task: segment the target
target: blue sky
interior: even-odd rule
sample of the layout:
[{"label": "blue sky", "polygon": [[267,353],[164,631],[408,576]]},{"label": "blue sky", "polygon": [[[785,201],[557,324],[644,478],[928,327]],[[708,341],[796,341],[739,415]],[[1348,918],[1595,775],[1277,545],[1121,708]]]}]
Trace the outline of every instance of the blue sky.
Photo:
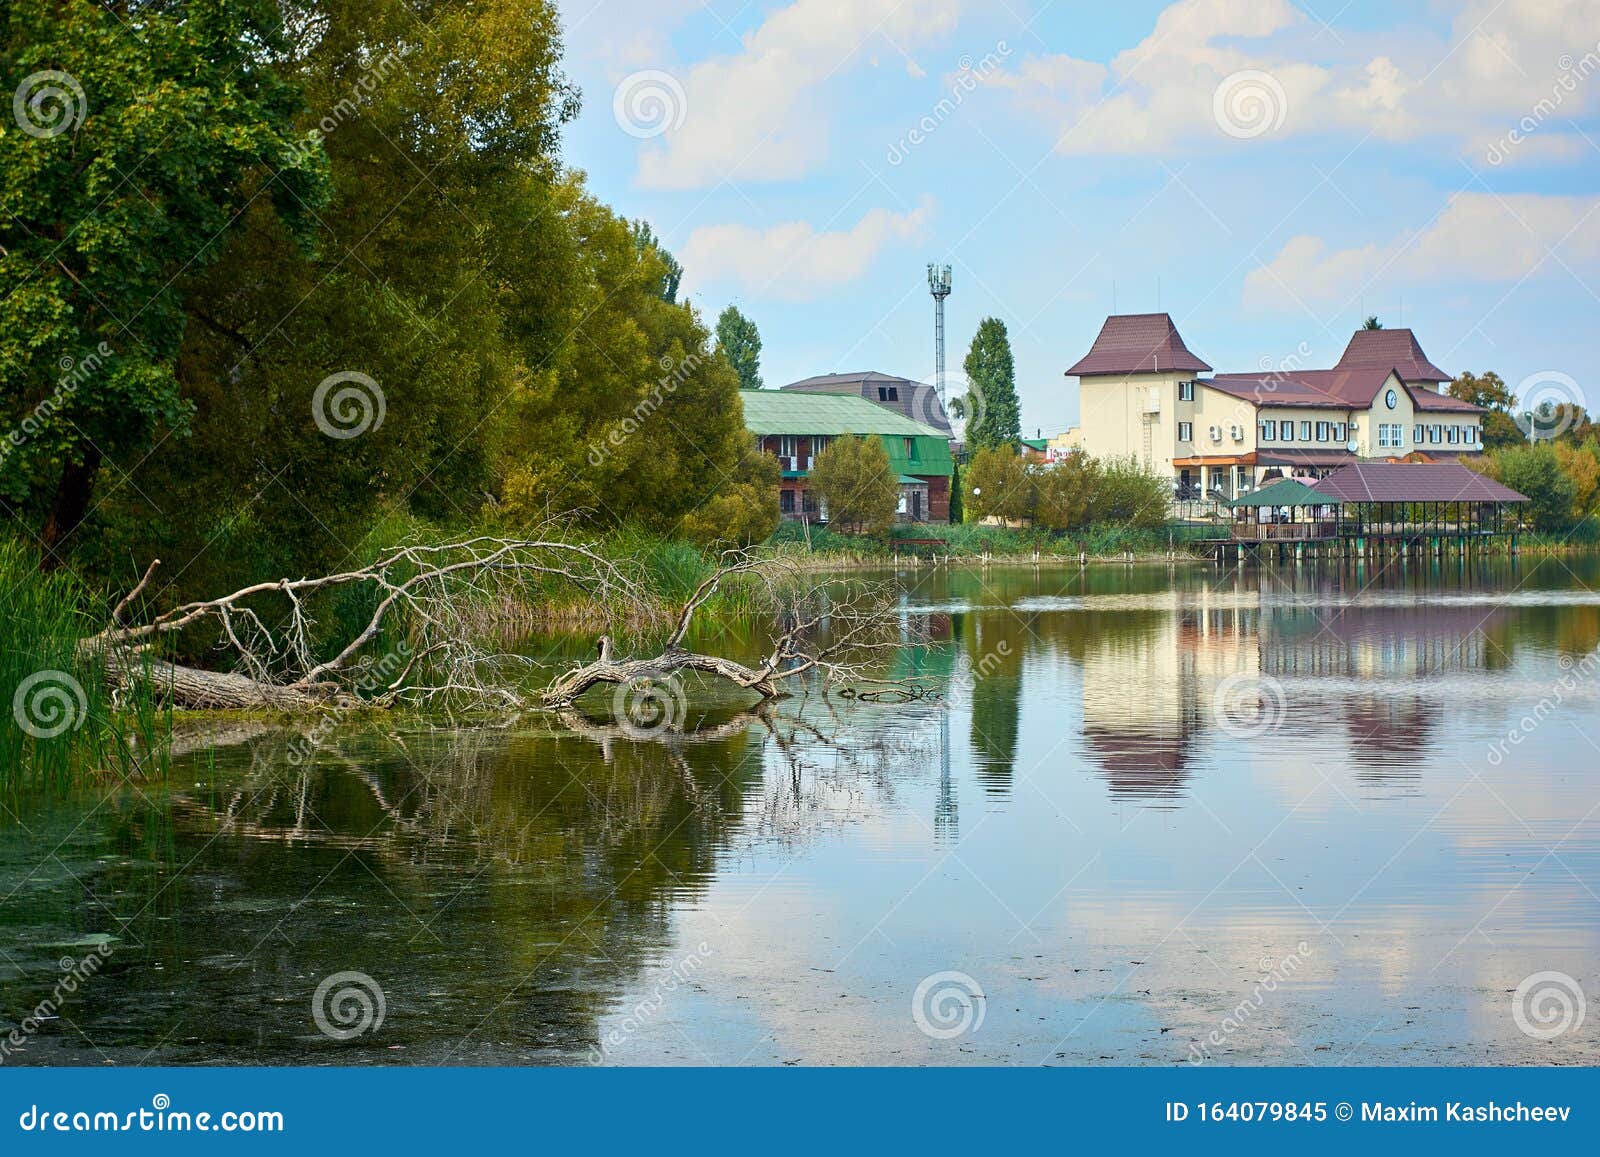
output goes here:
[{"label": "blue sky", "polygon": [[923,266],[936,258],[955,266],[947,314],[950,368],[957,370],[979,319],[992,314],[1008,323],[1016,356],[1025,431],[1057,432],[1077,419],[1076,385],[1062,371],[1084,353],[1111,308],[1172,313],[1191,348],[1220,371],[1332,364],[1365,314],[1413,327],[1430,357],[1449,372],[1497,370],[1511,383],[1565,374],[1600,410],[1600,188],[1600,0],[1466,0],[1456,3],[1248,0],[1088,3],[1071,0],[751,0],[561,0],[569,74],[583,89],[584,111],[566,135],[566,157],[619,212],[647,218],[686,267],[686,292],[709,319],[732,301],[759,324],[768,386],[820,372],[872,369],[932,380],[932,311]]}]

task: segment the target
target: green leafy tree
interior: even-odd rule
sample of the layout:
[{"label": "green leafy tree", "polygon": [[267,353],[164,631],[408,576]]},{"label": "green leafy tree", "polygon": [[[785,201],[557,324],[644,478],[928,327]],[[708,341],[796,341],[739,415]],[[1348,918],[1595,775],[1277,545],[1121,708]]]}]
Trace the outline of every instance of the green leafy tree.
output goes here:
[{"label": "green leafy tree", "polygon": [[1166,524],[1171,490],[1170,481],[1145,470],[1136,458],[1096,459],[1095,476],[1088,512],[1089,521],[1095,525],[1137,528],[1155,528]]},{"label": "green leafy tree", "polygon": [[1014,447],[1020,437],[1020,405],[1016,394],[1014,361],[1006,328],[1003,322],[991,317],[981,321],[962,366],[970,386],[966,413],[976,416],[965,431],[965,440],[969,450],[1007,446]]},{"label": "green leafy tree", "polygon": [[1376,330],[1380,330],[1384,328],[1383,324],[1376,315],[1366,317],[1362,328],[1369,331]]},{"label": "green leafy tree", "polygon": [[815,460],[809,474],[809,482],[827,504],[830,524],[880,534],[888,530],[895,520],[899,497],[898,479],[893,472],[881,438],[842,436],[834,439]]},{"label": "green leafy tree", "polygon": [[1518,446],[1487,453],[1478,466],[1495,479],[1526,496],[1530,500],[1519,512],[1539,530],[1556,531],[1567,529],[1574,524],[1580,493],[1579,484],[1562,469],[1562,463],[1555,447],[1549,444]]},{"label": "green leafy tree", "polygon": [[188,276],[216,261],[242,212],[273,218],[287,253],[302,254],[317,212],[327,199],[327,163],[320,146],[305,144],[293,130],[302,95],[274,64],[292,51],[276,5],[259,0],[207,0],[138,6],[137,14],[89,0],[16,0],[0,9],[0,52],[5,92],[16,94],[25,113],[0,133],[0,403],[7,426],[24,431],[0,461],[0,493],[15,512],[39,526],[47,563],[56,559],[91,508],[102,464],[144,453],[160,438],[187,434],[194,405],[181,389],[178,363],[187,328]]},{"label": "green leafy tree", "polygon": [[1099,470],[1096,462],[1081,450],[1076,450],[1060,461],[1037,473],[1036,478],[1037,501],[1035,517],[1038,524],[1053,530],[1075,529],[1086,524],[1099,480]]},{"label": "green leafy tree", "polygon": [[663,269],[659,292],[663,300],[669,303],[676,303],[678,290],[682,280],[683,268],[676,258],[661,245],[647,221],[641,220],[634,222],[632,227],[635,244],[641,257],[653,252]]},{"label": "green leafy tree", "polygon": [[1481,436],[1486,451],[1524,444],[1527,440],[1512,413],[1516,400],[1510,388],[1497,373],[1491,371],[1480,375],[1464,372],[1448,385],[1446,392],[1451,396],[1485,408],[1481,421]]},{"label": "green leafy tree", "polygon": [[761,340],[755,323],[730,304],[719,316],[716,326],[716,347],[736,369],[741,389],[760,389],[763,385],[760,369]]},{"label": "green leafy tree", "polygon": [[972,518],[979,520],[994,518],[1009,522],[1023,521],[1033,515],[1036,498],[1035,478],[1013,446],[984,447],[973,455],[963,476],[965,489],[963,497],[964,508]]}]

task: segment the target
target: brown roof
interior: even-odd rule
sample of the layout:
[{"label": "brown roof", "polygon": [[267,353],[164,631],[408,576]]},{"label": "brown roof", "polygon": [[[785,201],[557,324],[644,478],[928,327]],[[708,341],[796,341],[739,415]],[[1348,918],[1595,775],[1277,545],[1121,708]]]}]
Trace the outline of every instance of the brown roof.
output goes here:
[{"label": "brown roof", "polygon": [[[1324,408],[1369,408],[1392,374],[1405,378],[1399,369],[1381,366],[1340,369],[1218,374],[1210,379],[1201,379],[1202,384],[1258,405]],[[1435,393],[1429,388],[1405,386],[1416,408],[1423,411],[1482,412],[1482,408],[1463,400]]]},{"label": "brown roof", "polygon": [[1261,405],[1367,409],[1390,377],[1391,370],[1386,367],[1370,367],[1350,370],[1309,370],[1219,374],[1203,383],[1229,395]]},{"label": "brown roof", "polygon": [[1354,463],[1357,456],[1346,449],[1282,448],[1258,450],[1256,464],[1264,466],[1336,466]]},{"label": "brown roof", "polygon": [[1525,496],[1458,463],[1367,462],[1344,467],[1318,481],[1315,488],[1342,502],[1523,502],[1529,500]]},{"label": "brown roof", "polygon": [[1066,376],[1085,376],[1177,371],[1208,372],[1213,368],[1188,351],[1169,314],[1164,313],[1151,314],[1113,315],[1107,318],[1089,353],[1066,371]]},{"label": "brown roof", "polygon": [[[875,371],[858,371],[814,376],[782,386],[782,390],[818,394],[850,395],[854,394],[932,427],[947,435],[952,433],[951,427],[934,386],[908,379]],[[880,389],[886,391],[892,387],[896,396],[892,398],[880,396]]]},{"label": "brown roof", "polygon": [[1451,381],[1452,377],[1429,361],[1410,329],[1356,330],[1335,368],[1342,369],[1369,367],[1393,368],[1405,382],[1433,381],[1438,382]]}]

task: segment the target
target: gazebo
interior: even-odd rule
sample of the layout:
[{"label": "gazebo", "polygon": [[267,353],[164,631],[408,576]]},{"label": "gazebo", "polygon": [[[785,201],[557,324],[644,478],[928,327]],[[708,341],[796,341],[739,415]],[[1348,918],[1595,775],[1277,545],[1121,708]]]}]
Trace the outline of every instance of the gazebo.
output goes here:
[{"label": "gazebo", "polygon": [[1229,502],[1228,506],[1236,512],[1233,533],[1234,539],[1259,542],[1309,540],[1331,537],[1336,534],[1335,499],[1294,479],[1281,479]]}]

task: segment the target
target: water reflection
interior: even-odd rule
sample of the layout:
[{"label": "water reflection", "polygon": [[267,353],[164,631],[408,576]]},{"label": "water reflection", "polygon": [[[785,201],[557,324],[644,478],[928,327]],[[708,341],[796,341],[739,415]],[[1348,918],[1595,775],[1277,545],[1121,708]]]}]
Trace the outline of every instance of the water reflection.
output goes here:
[{"label": "water reflection", "polygon": [[[0,826],[0,1028],[9,1029],[43,995],[66,945],[115,937],[106,971],[9,1063],[505,1063],[1023,1060],[1176,1064],[1264,960],[1305,941],[1313,950],[1299,999],[1267,1012],[1233,1058],[1304,1063],[1366,1047],[1365,1061],[1441,1059],[1448,1032],[1479,1061],[1523,1058],[1491,1004],[1533,966],[1578,969],[1597,958],[1592,892],[1600,887],[1596,783],[1573,775],[1571,750],[1600,723],[1600,701],[1586,685],[1496,775],[1487,744],[1546,698],[1552,681],[1600,642],[1599,567],[1579,563],[1511,568],[1412,567],[1394,573],[1117,568],[909,572],[901,578],[902,647],[884,656],[879,673],[940,692],[892,707],[803,692],[765,710],[714,698],[684,728],[640,739],[617,726],[599,701],[570,716],[471,730],[365,728],[338,735],[297,764],[288,734],[260,725],[178,742],[181,783],[116,789],[103,799],[38,801],[23,823]],[[979,975],[994,999],[986,1035],[952,1055],[907,1023],[904,1002],[918,978],[947,967]],[[383,985],[389,1009],[384,1032],[341,1044],[316,1031],[309,998],[323,976],[358,969]],[[1218,706],[1242,678],[1274,713],[1263,727],[1242,726]],[[628,1015],[692,955],[697,967],[648,1024]],[[725,632],[720,648],[758,654],[765,637],[756,629]],[[1564,874],[1534,872],[1557,844]],[[1407,1000],[1446,1028],[1413,1026]]]}]

